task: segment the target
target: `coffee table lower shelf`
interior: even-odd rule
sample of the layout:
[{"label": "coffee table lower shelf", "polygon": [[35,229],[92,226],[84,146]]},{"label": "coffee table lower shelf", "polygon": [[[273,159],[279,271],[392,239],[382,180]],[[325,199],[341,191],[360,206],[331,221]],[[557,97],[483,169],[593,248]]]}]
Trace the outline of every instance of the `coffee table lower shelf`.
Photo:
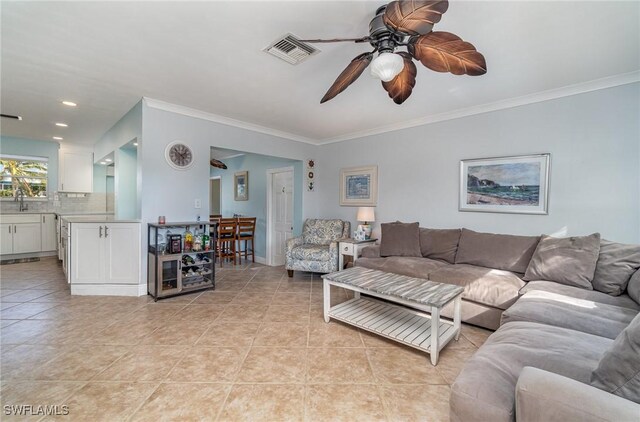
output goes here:
[{"label": "coffee table lower shelf", "polygon": [[[339,304],[330,308],[328,316],[335,319],[388,338],[431,354],[432,348],[432,320],[430,315],[419,311],[369,298],[359,297]],[[456,336],[458,330],[454,329],[454,323],[440,319],[438,329],[437,349],[440,350]]]}]

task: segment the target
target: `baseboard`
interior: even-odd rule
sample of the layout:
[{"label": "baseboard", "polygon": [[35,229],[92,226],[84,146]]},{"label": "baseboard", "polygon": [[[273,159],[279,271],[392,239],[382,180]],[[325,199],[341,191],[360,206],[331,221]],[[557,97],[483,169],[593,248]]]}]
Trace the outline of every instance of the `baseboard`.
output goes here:
[{"label": "baseboard", "polygon": [[29,258],[42,257],[57,256],[59,252],[55,251],[45,251],[43,252],[36,252],[17,254],[10,254],[0,255],[3,260],[8,259],[18,259]]},{"label": "baseboard", "polygon": [[145,295],[147,294],[146,289],[146,285],[130,284],[132,285],[119,285],[111,284],[107,285],[103,284],[97,284],[93,285],[89,284],[71,284],[71,295],[82,295],[80,296],[88,295],[123,296],[133,296],[135,297]]},{"label": "baseboard", "polygon": [[255,262],[264,265],[266,265],[266,259],[265,257],[255,256]]}]

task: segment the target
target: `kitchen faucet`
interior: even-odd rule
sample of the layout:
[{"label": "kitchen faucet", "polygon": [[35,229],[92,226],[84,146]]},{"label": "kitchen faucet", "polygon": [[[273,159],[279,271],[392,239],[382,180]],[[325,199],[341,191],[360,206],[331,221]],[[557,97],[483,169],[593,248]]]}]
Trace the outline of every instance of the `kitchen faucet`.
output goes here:
[{"label": "kitchen faucet", "polygon": [[20,203],[19,210],[21,212],[28,210],[28,205],[24,205],[24,191],[22,187],[18,187],[16,191],[15,200],[17,203],[18,199]]}]

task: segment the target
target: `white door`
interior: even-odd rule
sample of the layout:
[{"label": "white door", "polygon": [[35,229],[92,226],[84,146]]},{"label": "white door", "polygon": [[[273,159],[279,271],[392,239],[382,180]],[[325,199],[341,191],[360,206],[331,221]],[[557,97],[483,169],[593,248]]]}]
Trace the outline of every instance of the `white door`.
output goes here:
[{"label": "white door", "polygon": [[66,151],[60,150],[59,157],[59,169],[60,183],[59,190],[63,192],[86,192],[91,193],[93,189],[93,153],[84,151]]},{"label": "white door", "polygon": [[42,244],[41,251],[55,251],[57,247],[56,224],[55,215],[53,214],[42,214],[41,221],[41,238]]},{"label": "white door", "polygon": [[0,225],[0,254],[13,254],[13,224],[8,224],[4,223]]},{"label": "white door", "polygon": [[13,236],[13,253],[20,253],[41,252],[41,223],[25,223],[23,224],[15,224],[13,228],[14,233]]},{"label": "white door", "polygon": [[273,219],[272,231],[273,247],[271,250],[272,259],[271,261],[273,265],[284,265],[285,261],[286,244],[287,240],[291,238],[293,233],[293,170],[274,173],[272,179],[272,200],[271,202],[272,210],[271,214]]},{"label": "white door", "polygon": [[122,284],[139,284],[140,252],[140,228],[139,224],[124,223],[107,223],[105,226],[105,237],[104,237],[106,257],[105,262],[106,273],[105,278],[105,283]]},{"label": "white door", "polygon": [[69,260],[67,266],[70,272],[70,279],[71,283],[80,283],[89,284],[104,283],[104,277],[104,228],[103,224],[93,223],[71,223],[70,249]]}]

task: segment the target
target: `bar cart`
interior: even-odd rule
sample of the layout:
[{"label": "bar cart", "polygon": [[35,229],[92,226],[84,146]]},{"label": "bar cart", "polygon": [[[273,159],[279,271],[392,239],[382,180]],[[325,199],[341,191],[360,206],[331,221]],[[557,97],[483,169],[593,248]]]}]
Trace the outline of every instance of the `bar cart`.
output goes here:
[{"label": "bar cart", "polygon": [[196,222],[168,222],[164,224],[148,223],[148,268],[147,279],[148,293],[156,300],[215,288],[215,232],[215,223],[198,221]]}]

